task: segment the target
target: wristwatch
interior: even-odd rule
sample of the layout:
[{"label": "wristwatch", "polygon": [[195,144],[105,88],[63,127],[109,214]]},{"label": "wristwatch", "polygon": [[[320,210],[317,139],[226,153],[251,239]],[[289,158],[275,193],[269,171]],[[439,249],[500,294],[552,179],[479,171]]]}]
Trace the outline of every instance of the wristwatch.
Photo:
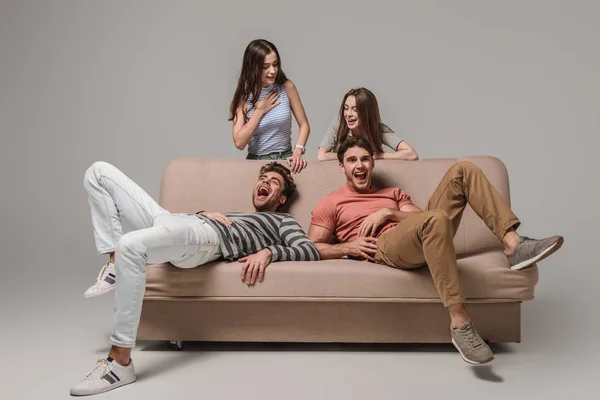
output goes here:
[{"label": "wristwatch", "polygon": [[306,153],[305,152],[305,147],[303,145],[297,144],[296,143],[295,148],[300,149],[302,150],[302,154]]}]

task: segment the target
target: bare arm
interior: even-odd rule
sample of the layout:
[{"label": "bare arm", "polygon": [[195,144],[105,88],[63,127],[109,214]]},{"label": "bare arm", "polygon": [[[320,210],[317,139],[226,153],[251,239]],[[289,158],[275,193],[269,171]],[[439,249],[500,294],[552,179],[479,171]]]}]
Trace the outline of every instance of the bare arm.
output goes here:
[{"label": "bare arm", "polygon": [[417,152],[405,141],[403,141],[397,145],[396,151],[392,152],[385,152],[381,154],[379,158],[388,159],[406,160],[411,161],[415,161],[419,159]]},{"label": "bare arm", "polygon": [[345,256],[362,257],[366,259],[373,260],[373,256],[377,250],[376,239],[371,237],[367,238],[361,238],[351,242],[336,244],[328,244],[332,236],[332,232],[325,228],[311,224],[308,234],[309,239],[314,243],[319,253],[321,259],[337,259]]},{"label": "bare arm", "polygon": [[318,153],[318,161],[326,161],[337,160],[337,153],[328,151],[326,148],[320,147],[319,146]]},{"label": "bare arm", "polygon": [[290,108],[299,127],[298,144],[305,146],[308,140],[310,132],[310,125],[296,86],[291,80],[285,81],[284,87],[290,103]]},{"label": "bare arm", "polygon": [[[290,79],[284,83],[284,89],[289,100],[291,110],[299,127],[298,142],[296,143],[305,147],[310,133],[310,126],[301,100],[297,89],[294,83]],[[303,153],[302,149],[294,148],[293,151],[293,155],[289,165],[294,173],[300,172],[306,165],[306,161],[302,159]]]}]

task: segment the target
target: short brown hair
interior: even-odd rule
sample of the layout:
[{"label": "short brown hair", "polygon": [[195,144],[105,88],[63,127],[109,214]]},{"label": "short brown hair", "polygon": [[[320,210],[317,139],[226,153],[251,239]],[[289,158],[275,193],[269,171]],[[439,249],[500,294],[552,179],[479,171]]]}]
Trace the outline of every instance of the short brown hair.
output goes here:
[{"label": "short brown hair", "polygon": [[343,164],[344,155],[347,150],[353,147],[357,147],[365,149],[369,153],[372,158],[374,154],[373,148],[369,142],[362,137],[348,136],[339,146],[337,152],[337,157],[339,162]]},{"label": "short brown hair", "polygon": [[289,169],[283,165],[276,162],[271,162],[264,165],[260,170],[260,175],[264,175],[268,172],[273,172],[277,173],[283,177],[284,183],[283,193],[286,197],[286,202],[293,195],[296,188],[296,185]]}]

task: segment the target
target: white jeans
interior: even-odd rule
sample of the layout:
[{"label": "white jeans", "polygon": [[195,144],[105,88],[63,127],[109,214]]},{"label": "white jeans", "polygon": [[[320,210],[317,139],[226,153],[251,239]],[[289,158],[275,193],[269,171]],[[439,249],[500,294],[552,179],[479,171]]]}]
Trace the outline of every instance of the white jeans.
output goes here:
[{"label": "white jeans", "polygon": [[[87,191],[91,212],[94,235],[97,251],[103,254],[115,251],[115,319],[110,344],[131,349],[135,344],[146,282],[146,264],[168,262],[180,268],[192,268],[213,261],[221,256],[218,236],[214,229],[194,215],[182,214],[173,214],[162,208],[139,186],[114,166],[104,162],[96,162],[85,173],[84,186]],[[124,235],[122,229],[121,220],[126,221],[134,230]]]}]

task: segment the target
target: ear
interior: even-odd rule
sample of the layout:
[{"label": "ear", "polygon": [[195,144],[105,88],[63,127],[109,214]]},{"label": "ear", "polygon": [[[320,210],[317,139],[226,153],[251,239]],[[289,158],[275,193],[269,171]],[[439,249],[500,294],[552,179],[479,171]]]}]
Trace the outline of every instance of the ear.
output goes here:
[{"label": "ear", "polygon": [[345,173],[343,163],[339,163],[339,167],[341,172],[344,173]]},{"label": "ear", "polygon": [[282,205],[286,203],[287,199],[287,197],[286,196],[282,194],[280,197],[279,202]]}]

